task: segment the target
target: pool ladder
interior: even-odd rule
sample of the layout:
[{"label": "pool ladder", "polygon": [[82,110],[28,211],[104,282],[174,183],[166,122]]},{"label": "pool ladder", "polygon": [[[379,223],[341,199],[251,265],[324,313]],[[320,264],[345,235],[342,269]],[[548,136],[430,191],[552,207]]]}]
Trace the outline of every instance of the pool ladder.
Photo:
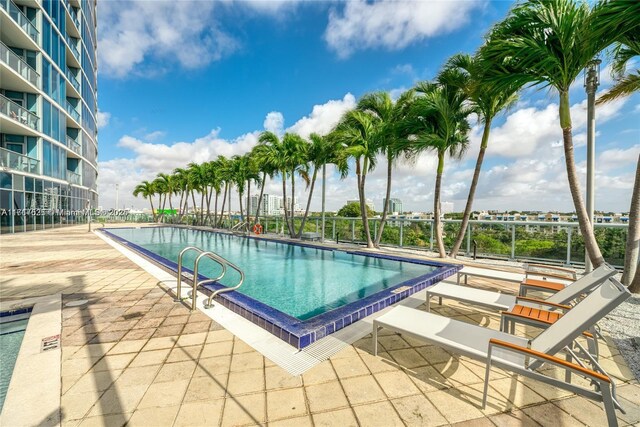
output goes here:
[{"label": "pool ladder", "polygon": [[[197,290],[199,286],[208,283],[212,283],[221,280],[225,275],[228,267],[232,268],[240,274],[240,280],[235,286],[218,289],[211,294],[204,308],[210,308],[214,297],[221,293],[236,290],[241,286],[245,278],[244,272],[237,266],[211,251],[204,251],[198,247],[190,246],[183,249],[180,253],[178,259],[177,283],[176,296],[176,302],[182,302],[181,292],[182,282],[182,264],[184,254],[191,251],[195,251],[199,253],[195,261],[194,266],[192,284],[192,304],[191,309],[193,312],[196,308],[197,296]],[[221,274],[217,277],[212,279],[207,279],[198,281],[198,277],[199,262],[204,258],[208,258],[216,262],[221,266],[222,270]]]}]

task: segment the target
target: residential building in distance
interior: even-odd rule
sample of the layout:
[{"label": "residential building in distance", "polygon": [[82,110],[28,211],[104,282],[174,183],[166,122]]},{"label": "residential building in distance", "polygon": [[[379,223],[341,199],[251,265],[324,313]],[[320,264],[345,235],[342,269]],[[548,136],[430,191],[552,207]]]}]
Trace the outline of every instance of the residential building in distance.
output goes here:
[{"label": "residential building in distance", "polygon": [[[260,216],[273,216],[284,215],[283,202],[282,196],[267,194],[263,194],[260,209]],[[256,213],[259,195],[254,195],[250,197],[250,204],[249,211],[250,215],[255,215]],[[300,213],[301,209],[298,203],[298,199],[294,197],[293,202],[294,213]],[[291,207],[291,200],[288,198],[289,211]]]},{"label": "residential building in distance", "polygon": [[[387,212],[389,214],[395,214],[393,213],[402,214],[403,212],[403,207],[402,202],[400,199],[396,198],[390,198],[388,207]],[[387,204],[387,199],[383,197],[383,207],[388,205]]]},{"label": "residential building in distance", "polygon": [[0,233],[22,232],[72,224],[83,219],[82,209],[98,207],[97,178],[97,111],[96,0],[51,0],[38,2],[29,0],[2,0],[0,6],[0,174]]}]

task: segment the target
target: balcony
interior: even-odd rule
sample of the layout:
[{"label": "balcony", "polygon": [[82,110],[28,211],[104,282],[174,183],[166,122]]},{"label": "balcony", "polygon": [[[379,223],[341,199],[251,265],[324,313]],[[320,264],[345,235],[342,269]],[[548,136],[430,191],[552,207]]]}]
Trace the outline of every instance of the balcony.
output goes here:
[{"label": "balcony", "polygon": [[68,0],[62,0],[65,5],[68,11],[70,16],[78,31],[79,33],[80,31],[80,22],[77,13],[71,5]]},{"label": "balcony", "polygon": [[7,46],[4,43],[0,42],[0,60],[32,84],[39,87],[39,74],[21,58],[17,55]]},{"label": "balcony", "polygon": [[26,172],[34,174],[39,174],[39,160],[31,158],[21,154],[0,147],[0,167],[12,169],[18,171]]},{"label": "balcony", "polygon": [[0,114],[2,114],[17,122],[27,126],[37,131],[39,128],[39,117],[11,100],[3,95],[0,95]]},{"label": "balcony", "polygon": [[66,174],[66,180],[71,184],[81,185],[81,175],[67,169]]},{"label": "balcony", "polygon": [[67,136],[66,139],[67,146],[75,153],[79,155],[82,155],[82,148],[80,144],[75,140],[69,136]]},{"label": "balcony", "polygon": [[0,0],[0,5],[9,15],[28,35],[37,45],[39,38],[39,33],[36,28],[22,12],[15,4],[12,0]]},{"label": "balcony", "polygon": [[79,124],[81,123],[80,120],[80,115],[73,106],[67,99],[65,104],[67,112],[68,112],[75,121]]},{"label": "balcony", "polygon": [[81,94],[80,84],[75,76],[67,66],[66,71],[66,76],[78,93],[79,94]]},{"label": "balcony", "polygon": [[[79,65],[81,62],[80,53],[77,47],[77,41],[74,42],[73,38],[69,37],[71,36],[66,35],[66,39],[67,43],[71,50],[74,56],[78,63]],[[0,1],[4,1],[2,0],[0,0]]]}]

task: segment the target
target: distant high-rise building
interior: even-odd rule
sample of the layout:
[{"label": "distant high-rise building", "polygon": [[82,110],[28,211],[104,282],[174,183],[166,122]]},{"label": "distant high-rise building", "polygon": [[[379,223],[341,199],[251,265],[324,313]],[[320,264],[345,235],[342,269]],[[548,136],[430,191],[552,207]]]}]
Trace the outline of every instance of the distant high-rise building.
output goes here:
[{"label": "distant high-rise building", "polygon": [[97,177],[97,111],[96,0],[48,1],[5,0],[0,2],[0,126],[0,212],[14,212],[10,214],[0,214],[0,233],[23,232],[74,223],[84,216],[77,213],[89,207],[98,208]]},{"label": "distant high-rise building", "polygon": [[[261,202],[260,211],[260,215],[265,216],[269,216],[284,215],[283,205],[283,198],[280,196],[269,194],[264,194]],[[250,197],[250,204],[249,211],[250,215],[255,215],[259,196],[255,195]],[[298,199],[294,197],[293,203],[294,211],[300,211],[300,207],[298,203]],[[291,207],[291,198],[288,199],[289,211]]]},{"label": "distant high-rise building", "polygon": [[[402,214],[403,212],[403,207],[402,202],[400,199],[396,198],[390,198],[387,213],[395,213]],[[386,206],[386,198],[384,198],[383,201],[383,206]]]}]

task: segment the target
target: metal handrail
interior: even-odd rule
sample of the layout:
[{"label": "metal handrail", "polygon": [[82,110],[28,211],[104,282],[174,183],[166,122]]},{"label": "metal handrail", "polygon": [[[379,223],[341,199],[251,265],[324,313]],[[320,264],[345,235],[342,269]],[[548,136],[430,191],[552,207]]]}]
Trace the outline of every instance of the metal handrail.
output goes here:
[{"label": "metal handrail", "polygon": [[[197,296],[197,288],[202,285],[208,283],[212,283],[220,280],[225,276],[228,266],[237,271],[240,275],[240,280],[237,285],[217,290],[213,292],[205,306],[207,308],[211,307],[213,297],[222,292],[226,292],[238,289],[244,281],[245,276],[243,271],[234,264],[220,256],[210,251],[204,251],[197,247],[191,246],[183,249],[180,253],[178,259],[178,273],[176,295],[176,302],[182,302],[181,292],[182,278],[182,262],[184,254],[190,251],[197,251],[199,254],[195,261],[194,266],[192,284],[192,311],[196,310]],[[216,262],[221,266],[222,270],[221,274],[217,277],[198,281],[198,276],[199,262],[206,257]]]}]

